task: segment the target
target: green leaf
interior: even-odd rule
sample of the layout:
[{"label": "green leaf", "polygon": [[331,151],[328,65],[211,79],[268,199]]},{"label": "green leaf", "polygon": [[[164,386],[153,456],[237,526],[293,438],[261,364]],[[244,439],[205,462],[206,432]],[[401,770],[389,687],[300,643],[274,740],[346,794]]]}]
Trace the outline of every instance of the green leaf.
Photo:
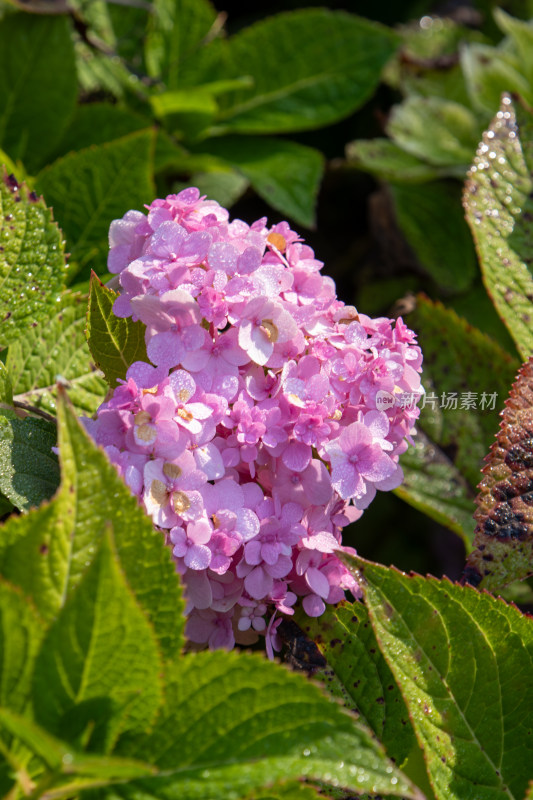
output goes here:
[{"label": "green leaf", "polygon": [[120,139],[70,154],[58,160],[41,172],[36,179],[36,185],[54,207],[55,213],[71,246],[71,273],[86,268],[78,278],[88,277],[88,265],[103,271],[106,265],[108,242],[108,232],[110,221],[123,215],[128,210],[152,201],[155,192],[152,179],[153,141],[153,131],[146,130],[131,134]]},{"label": "green leaf", "polygon": [[145,41],[145,57],[149,74],[153,78],[162,81],[169,90],[179,89],[183,83],[181,73],[189,71],[216,21],[216,12],[207,0],[153,0],[151,21]]},{"label": "green leaf", "polygon": [[31,683],[36,658],[44,631],[43,624],[33,606],[22,596],[21,591],[0,580],[0,652],[3,656],[0,660],[0,707],[9,708],[17,712],[23,712],[31,690]]},{"label": "green leaf", "polygon": [[78,414],[93,414],[104,399],[107,388],[106,382],[94,368],[85,335],[87,304],[87,297],[76,293],[64,293],[46,322],[30,329],[26,336],[10,346],[6,364],[12,379],[15,398],[18,402],[25,403],[55,414],[57,397],[57,382],[67,383],[69,389],[69,396]]},{"label": "green leaf", "polygon": [[431,276],[439,286],[450,292],[457,292],[465,290],[473,283],[477,270],[477,261],[469,230],[465,223],[460,201],[460,190],[453,182],[429,182],[424,184],[412,185],[390,185],[398,222],[409,244],[415,252],[421,265]]},{"label": "green leaf", "polygon": [[422,430],[418,430],[415,439],[415,446],[410,448],[401,456],[400,461],[404,474],[404,480],[395,492],[401,498],[433,519],[461,536],[468,550],[471,545],[474,533],[473,507],[473,491],[463,476],[441,449],[426,436]]},{"label": "green leaf", "polygon": [[532,260],[530,244],[532,228],[531,220],[533,201],[530,196],[533,189],[533,121],[530,113],[512,103],[510,97],[504,96],[500,109],[482,140],[465,186],[464,203],[466,214],[478,252],[484,282],[497,310],[508,329],[521,355],[525,360],[533,351],[533,279],[530,266]]},{"label": "green leaf", "polygon": [[72,151],[78,151],[94,145],[100,145],[121,138],[150,126],[150,120],[125,108],[109,103],[86,103],[78,106],[70,123],[54,152],[56,158]]},{"label": "green leaf", "polygon": [[399,42],[395,33],[381,26],[350,14],[322,9],[304,9],[274,16],[246,28],[228,41],[227,64],[222,78],[231,78],[249,74],[255,82],[253,90],[242,90],[221,98],[217,132],[264,133],[290,132],[311,129],[332,123],[348,115],[365,102],[377,86],[382,68]]},{"label": "green leaf", "polygon": [[[479,483],[482,461],[491,444],[498,425],[499,414],[518,366],[517,362],[505,353],[495,342],[442,305],[419,296],[415,312],[409,318],[409,323],[418,333],[419,342],[424,354],[424,384],[431,378],[434,388],[426,394],[419,422],[421,428],[442,448],[450,448],[454,465],[473,488]],[[432,429],[432,409],[435,405],[442,416],[442,428],[440,432]]]},{"label": "green leaf", "polygon": [[480,492],[476,500],[476,526],[473,551],[469,556],[464,573],[465,580],[493,591],[517,579],[522,579],[533,574],[533,512],[531,500],[533,488],[532,432],[533,428],[533,356],[521,369],[504,408],[499,429],[483,469],[483,479],[479,486]]},{"label": "green leaf", "polygon": [[9,14],[0,21],[0,144],[14,160],[22,159],[29,171],[33,171],[41,165],[57,143],[74,109],[77,95],[77,81],[68,19],[64,16],[53,15]]},{"label": "green leaf", "polygon": [[521,95],[527,102],[531,103],[533,99],[530,82],[521,72],[522,65],[517,56],[511,52],[483,44],[474,43],[461,50],[461,65],[472,105],[476,109],[492,115],[500,103],[502,92],[512,92]]},{"label": "green leaf", "polygon": [[315,641],[328,663],[322,677],[327,688],[331,680],[330,669],[343,688],[342,698],[345,704],[351,701],[350,707],[355,706],[365,724],[369,726],[383,744],[389,757],[399,764],[403,763],[408,755],[414,742],[413,730],[410,724],[406,707],[389,667],[378,647],[365,606],[360,603],[346,603],[327,610],[319,619],[308,618],[301,614],[297,620],[306,634]]},{"label": "green leaf", "polygon": [[295,781],[291,782],[286,782],[278,783],[271,787],[257,790],[246,796],[245,800],[321,800],[325,796],[312,786]]},{"label": "green leaf", "polygon": [[434,165],[444,167],[457,165],[463,167],[463,176],[470,164],[479,139],[479,122],[471,111],[463,105],[435,97],[421,97],[416,95],[407,98],[402,104],[393,107],[386,130],[395,143],[407,152]]},{"label": "green leaf", "polygon": [[245,176],[258,194],[273,207],[299,224],[311,228],[315,222],[315,207],[318,190],[324,167],[323,155],[314,149],[294,142],[275,139],[239,136],[212,140],[208,145],[210,153],[226,161]]},{"label": "green leaf", "polygon": [[52,496],[58,487],[60,478],[57,456],[51,451],[57,440],[57,432],[54,424],[43,419],[28,417],[23,419],[7,418],[0,412],[0,491],[18,509],[26,511]]},{"label": "green leaf", "polygon": [[177,132],[180,137],[194,140],[211,124],[216,114],[218,106],[214,95],[203,87],[193,87],[152,96],[151,102],[155,115],[160,118],[164,118],[168,128]]},{"label": "green leaf", "polygon": [[496,21],[501,30],[508,35],[508,41],[512,42],[513,49],[517,54],[519,61],[521,73],[531,82],[533,75],[533,60],[532,56],[533,44],[533,24],[529,21],[525,21],[517,19],[499,8],[495,8],[493,13]]},{"label": "green leaf", "polygon": [[0,361],[0,404],[11,405],[13,404],[13,398],[12,381],[9,372],[4,363]]},{"label": "green leaf", "polygon": [[166,700],[153,733],[137,741],[135,751],[161,768],[162,775],[125,787],[116,787],[114,797],[176,798],[183,800],[239,797],[265,785],[302,776],[311,781],[322,781],[351,789],[413,797],[417,791],[385,756],[380,746],[357,720],[300,676],[256,655],[220,652],[189,654],[175,665],[167,686]]},{"label": "green leaf", "polygon": [[531,709],[533,705],[533,621],[500,599],[444,580],[411,576],[357,558],[347,557],[347,563],[357,569],[377,639],[402,692],[425,760],[433,789],[438,800],[460,800],[474,797],[478,800],[522,800],[531,776],[533,757],[533,737],[531,733]]},{"label": "green leaf", "polygon": [[33,192],[29,192],[24,184],[19,186],[13,176],[0,174],[0,349],[27,335],[36,324],[48,316],[57,303],[57,298],[64,284],[65,272],[64,250],[61,232],[54,222],[51,210]]},{"label": "green leaf", "polygon": [[34,599],[44,617],[52,620],[80,581],[87,567],[92,561],[106,526],[112,525],[121,566],[141,608],[145,611],[154,628],[164,655],[169,658],[175,657],[182,646],[183,610],[178,578],[169,548],[165,545],[162,534],[156,531],[103,452],[88,436],[65,401],[58,402],[58,433],[62,484],[53,501],[23,517],[11,518],[3,528],[0,543],[0,573]]},{"label": "green leaf", "polygon": [[432,180],[450,174],[451,170],[428,164],[415,155],[411,155],[389,139],[376,138],[371,140],[358,139],[347,145],[346,152],[349,165],[376,175],[385,180],[412,183],[419,183]]},{"label": "green leaf", "polygon": [[145,326],[140,321],[134,322],[129,318],[117,318],[112,311],[117,294],[103,285],[93,271],[91,278],[88,315],[87,320],[87,338],[92,355],[96,364],[103,372],[111,388],[115,388],[119,379],[125,379],[127,370],[134,361],[148,361],[144,336]]},{"label": "green leaf", "polygon": [[[154,769],[149,765],[141,762],[112,757],[106,757],[76,753],[71,745],[55,737],[27,718],[2,708],[0,712],[0,728],[17,738],[55,774],[54,778],[61,776],[80,775],[87,778],[94,777],[97,786],[116,780],[132,779],[153,773]],[[61,792],[56,790],[53,796],[62,796]],[[68,790],[64,795],[69,796]],[[70,790],[70,796],[74,795]]]},{"label": "green leaf", "polygon": [[77,588],[50,627],[44,640],[37,660],[33,685],[33,699],[36,721],[52,733],[73,742],[79,741],[90,725],[89,741],[85,741],[85,748],[108,753],[121,733],[139,734],[149,727],[155,716],[162,697],[160,673],[162,668],[154,634],[127,585],[114,552],[111,525],[102,540],[97,554]]}]

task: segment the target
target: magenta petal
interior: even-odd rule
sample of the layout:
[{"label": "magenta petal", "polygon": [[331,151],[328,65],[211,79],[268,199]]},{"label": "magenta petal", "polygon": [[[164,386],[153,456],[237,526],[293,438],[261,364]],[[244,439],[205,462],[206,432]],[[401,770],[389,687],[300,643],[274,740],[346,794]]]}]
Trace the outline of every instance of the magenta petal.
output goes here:
[{"label": "magenta petal", "polygon": [[316,595],[312,594],[304,597],[302,602],[303,608],[306,614],[310,617],[317,617],[324,613],[325,609],[325,605],[323,600]]},{"label": "magenta petal", "polygon": [[211,559],[211,551],[206,545],[194,545],[190,547],[185,555],[184,560],[187,567],[194,570],[204,570],[209,566]]},{"label": "magenta petal", "polygon": [[173,368],[180,364],[185,351],[179,335],[180,334],[170,331],[155,334],[149,341],[147,347],[148,356],[152,362],[158,366],[164,366],[168,369]]},{"label": "magenta petal", "polygon": [[317,567],[309,567],[306,573],[306,581],[314,593],[326,600],[330,591],[330,586],[326,576]]},{"label": "magenta petal", "polygon": [[289,443],[282,455],[282,461],[287,467],[287,468],[296,472],[301,472],[308,466],[311,460],[312,450],[310,446],[300,442],[294,441]]},{"label": "magenta petal", "polygon": [[249,595],[255,599],[262,599],[271,591],[273,584],[273,578],[265,572],[265,570],[261,567],[257,567],[248,574],[244,580],[244,586]]}]

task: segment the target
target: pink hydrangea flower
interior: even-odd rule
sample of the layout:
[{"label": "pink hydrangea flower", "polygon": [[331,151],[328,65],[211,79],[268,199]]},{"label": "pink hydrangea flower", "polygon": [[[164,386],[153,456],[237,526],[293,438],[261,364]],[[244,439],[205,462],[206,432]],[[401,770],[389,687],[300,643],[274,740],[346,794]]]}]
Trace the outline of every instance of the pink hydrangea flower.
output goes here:
[{"label": "pink hydrangea flower", "polygon": [[[378,491],[396,488],[403,478],[398,459],[412,441],[422,388],[420,382],[422,356],[415,337],[402,320],[372,319],[336,298],[334,281],[321,273],[322,264],[286,221],[269,227],[265,218],[252,223],[229,219],[228,211],[191,188],[151,203],[146,214],[133,210],[111,224],[109,267],[121,289],[113,313],[143,322],[149,363],[138,361],[128,367],[126,378],[85,425],[110,458],[169,545],[186,592],[187,634],[192,641],[212,649],[249,643],[263,635],[269,656],[280,649],[280,614],[292,614],[299,603],[309,616],[319,616],[328,605],[342,599],[346,591],[358,598],[358,584],[338,556],[344,549],[341,530],[358,519]],[[413,398],[411,404],[397,401],[405,392]],[[379,402],[384,395],[392,399],[384,409]]]}]

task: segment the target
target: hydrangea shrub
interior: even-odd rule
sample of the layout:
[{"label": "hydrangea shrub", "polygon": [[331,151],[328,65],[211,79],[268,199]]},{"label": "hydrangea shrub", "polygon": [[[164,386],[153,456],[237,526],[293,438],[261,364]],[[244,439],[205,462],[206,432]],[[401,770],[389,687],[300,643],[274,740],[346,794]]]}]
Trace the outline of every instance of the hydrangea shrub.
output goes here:
[{"label": "hydrangea shrub", "polygon": [[227,210],[191,188],[151,203],[147,215],[133,209],[111,224],[108,266],[121,287],[113,314],[144,322],[148,361],[132,363],[124,380],[84,425],[109,457],[169,543],[186,588],[189,639],[212,648],[250,643],[265,634],[268,653],[278,648],[277,612],[292,614],[299,597],[306,615],[320,617],[327,605],[341,600],[346,590],[358,597],[360,587],[339,558],[342,528],[359,518],[379,490],[395,489],[403,478],[398,456],[407,448],[417,416],[422,356],[414,335],[400,319],[372,319],[337,299],[333,280],[320,272],[322,264],[285,221],[268,228],[265,217],[249,225],[238,219],[230,221]]}]

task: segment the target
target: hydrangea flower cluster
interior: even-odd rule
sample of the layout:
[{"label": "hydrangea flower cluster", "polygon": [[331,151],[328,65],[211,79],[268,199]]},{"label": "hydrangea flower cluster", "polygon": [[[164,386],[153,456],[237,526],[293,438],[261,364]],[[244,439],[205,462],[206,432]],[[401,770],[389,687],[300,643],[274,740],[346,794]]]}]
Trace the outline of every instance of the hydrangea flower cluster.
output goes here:
[{"label": "hydrangea flower cluster", "polygon": [[[407,393],[420,396],[421,353],[413,334],[401,320],[371,319],[336,299],[334,281],[320,273],[322,264],[285,221],[268,228],[265,217],[249,226],[191,188],[151,203],[146,214],[133,210],[111,224],[108,269],[117,274],[121,292],[114,305],[114,314],[144,322],[149,363],[137,362],[128,368],[127,379],[85,424],[166,538],[186,587],[189,639],[202,645],[230,648],[265,634],[269,653],[278,648],[277,612],[291,614],[299,597],[308,616],[322,615],[326,603],[337,603],[347,590],[358,596],[358,585],[338,557],[342,528],[362,514],[377,492],[397,487],[403,478],[397,459],[406,448],[419,409],[399,401]],[[378,403],[386,395],[388,405]]]}]

